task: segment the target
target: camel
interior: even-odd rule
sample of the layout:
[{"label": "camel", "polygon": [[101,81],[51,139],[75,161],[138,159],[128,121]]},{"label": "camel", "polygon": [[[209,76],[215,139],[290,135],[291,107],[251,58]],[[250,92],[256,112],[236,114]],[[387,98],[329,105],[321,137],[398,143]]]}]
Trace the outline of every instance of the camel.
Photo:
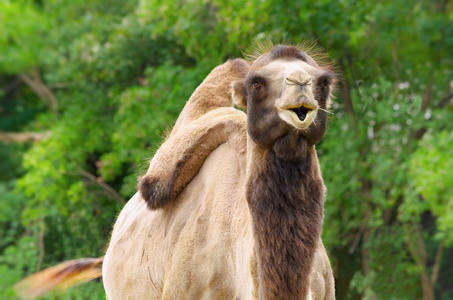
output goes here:
[{"label": "camel", "polygon": [[[296,47],[277,46],[254,61],[251,66],[240,60],[230,61],[214,70],[196,91],[183,110],[170,137],[161,147],[151,162],[147,174],[140,179],[139,192],[127,204],[118,218],[103,264],[103,281],[108,299],[158,299],[335,299],[332,272],[321,238],[325,190],[314,146],[320,141],[326,128],[326,111],[333,79],[331,72],[318,66],[312,58]],[[233,108],[233,101],[227,96],[231,85],[234,102],[247,108],[247,115]],[[232,79],[231,70],[240,70],[236,80]]]},{"label": "camel", "polygon": [[[103,282],[107,299],[335,299],[334,280],[327,253],[321,240],[324,201],[326,192],[318,162],[315,146],[324,136],[334,77],[333,72],[326,66],[320,65],[300,47],[277,45],[268,49],[251,62],[240,59],[230,60],[214,69],[196,90],[184,107],[170,135],[154,156],[147,172],[139,181],[139,190],[125,206],[116,221],[102,267]],[[234,108],[233,103],[247,110],[246,114]]]}]

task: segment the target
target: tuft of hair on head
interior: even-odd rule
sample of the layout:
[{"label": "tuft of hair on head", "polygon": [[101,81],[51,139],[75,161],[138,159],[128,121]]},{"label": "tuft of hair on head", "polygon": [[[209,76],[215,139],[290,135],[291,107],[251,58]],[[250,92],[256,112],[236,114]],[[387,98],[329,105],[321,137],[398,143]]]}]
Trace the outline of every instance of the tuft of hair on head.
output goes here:
[{"label": "tuft of hair on head", "polygon": [[337,78],[337,68],[323,48],[319,46],[316,39],[306,38],[299,38],[297,42],[294,41],[286,36],[277,37],[271,36],[264,36],[264,37],[257,39],[254,44],[242,53],[247,62],[251,64],[257,60],[262,55],[271,51],[276,47],[280,45],[291,46],[298,49],[312,58],[320,68],[327,70],[335,74],[335,78]]}]

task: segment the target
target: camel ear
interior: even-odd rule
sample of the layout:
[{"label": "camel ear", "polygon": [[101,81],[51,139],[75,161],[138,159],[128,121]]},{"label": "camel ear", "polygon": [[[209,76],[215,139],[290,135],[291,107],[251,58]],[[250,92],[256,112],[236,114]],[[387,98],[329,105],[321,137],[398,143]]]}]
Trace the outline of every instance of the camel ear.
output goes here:
[{"label": "camel ear", "polygon": [[234,104],[239,107],[245,109],[247,108],[247,101],[245,89],[244,80],[238,80],[231,83],[231,93],[233,101]]}]

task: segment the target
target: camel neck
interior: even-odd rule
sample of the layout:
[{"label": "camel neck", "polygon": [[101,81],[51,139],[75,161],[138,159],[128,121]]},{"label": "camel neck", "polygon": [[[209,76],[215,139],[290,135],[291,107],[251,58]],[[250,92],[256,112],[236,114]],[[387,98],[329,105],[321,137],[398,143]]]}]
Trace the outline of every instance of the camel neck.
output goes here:
[{"label": "camel neck", "polygon": [[[287,162],[278,157],[271,151],[260,157],[265,158],[258,170],[248,170],[247,193],[247,200],[252,218],[258,266],[259,294],[259,299],[306,299],[308,294],[309,278],[314,255],[322,230],[324,187],[317,163],[317,158],[314,149],[310,149],[304,159],[296,162]],[[249,164],[250,167],[257,164]]]}]

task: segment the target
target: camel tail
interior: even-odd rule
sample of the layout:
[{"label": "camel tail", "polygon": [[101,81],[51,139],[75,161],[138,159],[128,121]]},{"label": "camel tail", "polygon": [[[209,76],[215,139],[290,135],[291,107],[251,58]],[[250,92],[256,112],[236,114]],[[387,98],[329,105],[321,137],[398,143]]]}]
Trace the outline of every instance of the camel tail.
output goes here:
[{"label": "camel tail", "polygon": [[15,285],[14,288],[20,298],[33,299],[53,290],[65,290],[73,286],[90,281],[101,276],[102,276],[102,265],[104,257],[98,258],[83,258],[64,262],[52,267],[45,269],[22,280]]}]

